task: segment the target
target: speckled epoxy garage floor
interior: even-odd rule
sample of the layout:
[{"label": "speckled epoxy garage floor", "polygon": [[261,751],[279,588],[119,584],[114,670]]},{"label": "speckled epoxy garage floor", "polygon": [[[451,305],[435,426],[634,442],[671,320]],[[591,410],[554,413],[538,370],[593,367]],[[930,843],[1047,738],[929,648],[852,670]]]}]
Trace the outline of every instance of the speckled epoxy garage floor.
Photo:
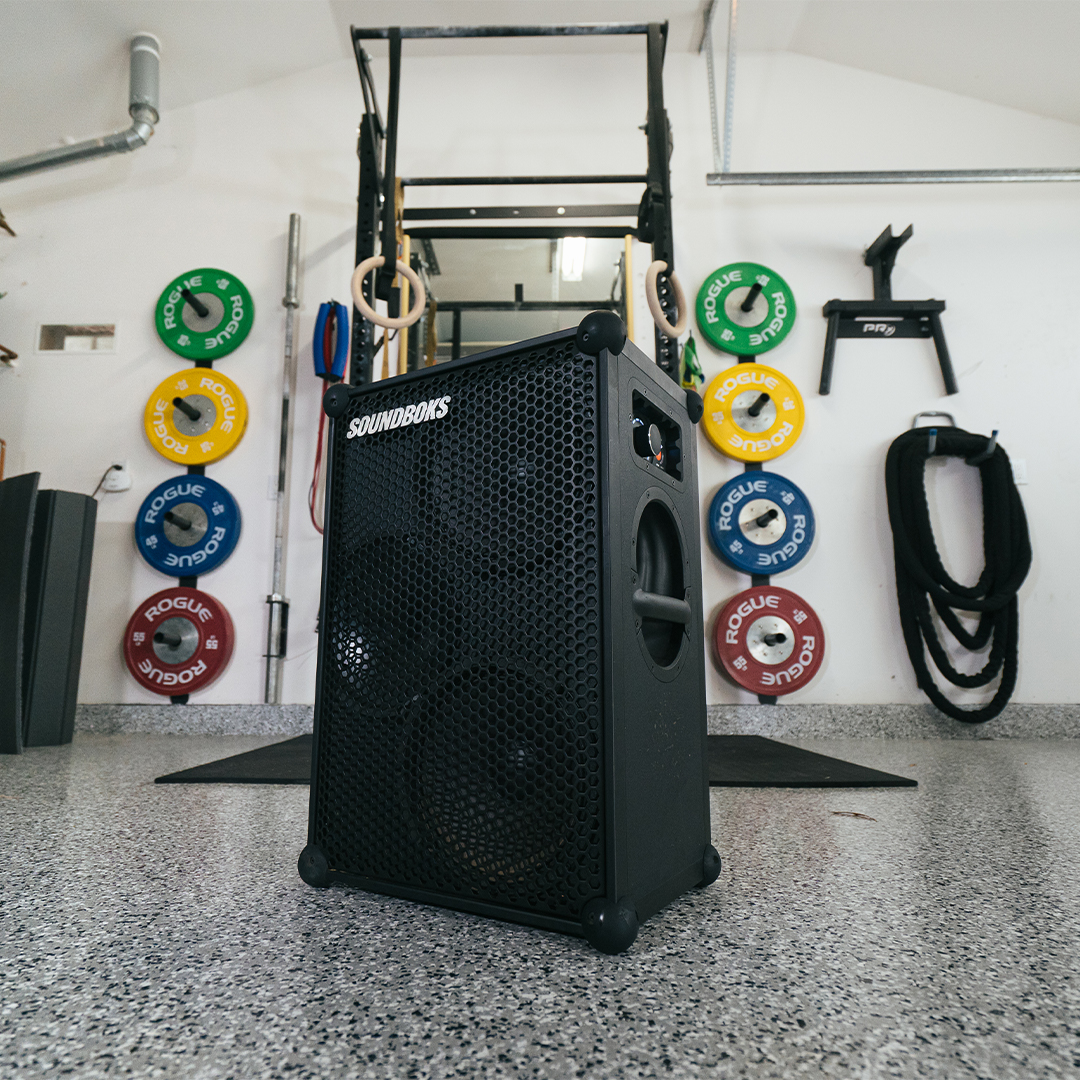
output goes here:
[{"label": "speckled epoxy garage floor", "polygon": [[919,779],[919,789],[831,791],[713,789],[714,842],[725,860],[720,881],[647,921],[630,953],[612,959],[593,952],[583,941],[343,889],[311,890],[296,876],[295,859],[304,840],[307,788],[153,785],[153,776],[273,741],[268,738],[77,735],[74,745],[0,759],[0,991],[0,1076],[147,1077],[637,1077],[642,1076],[1054,1078],[1080,1074],[1080,741],[817,741],[804,746]]}]

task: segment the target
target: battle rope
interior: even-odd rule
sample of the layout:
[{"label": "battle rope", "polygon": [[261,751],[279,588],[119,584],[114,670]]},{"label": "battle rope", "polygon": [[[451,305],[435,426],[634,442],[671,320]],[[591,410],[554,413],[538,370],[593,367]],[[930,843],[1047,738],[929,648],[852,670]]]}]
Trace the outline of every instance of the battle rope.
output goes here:
[{"label": "battle rope", "polygon": [[[1025,513],[1013,480],[1007,453],[998,445],[987,458],[988,438],[951,427],[939,428],[933,446],[927,427],[906,431],[891,444],[886,459],[886,488],[894,545],[897,596],[904,638],[919,686],[942,712],[955,719],[973,724],[990,720],[1003,710],[1015,687],[1018,665],[1018,590],[1028,572],[1032,556]],[[979,468],[982,486],[984,570],[973,587],[954,582],[945,570],[934,539],[925,489],[925,462],[934,454],[961,457]],[[945,626],[965,649],[979,650],[993,638],[986,664],[981,671],[970,675],[955,671],[939,639],[929,611],[931,602]],[[967,688],[986,686],[1000,673],[1001,681],[989,704],[969,710],[952,703],[937,686],[925,660],[924,642],[936,666],[951,684]],[[954,611],[981,613],[974,633],[966,630]]]}]

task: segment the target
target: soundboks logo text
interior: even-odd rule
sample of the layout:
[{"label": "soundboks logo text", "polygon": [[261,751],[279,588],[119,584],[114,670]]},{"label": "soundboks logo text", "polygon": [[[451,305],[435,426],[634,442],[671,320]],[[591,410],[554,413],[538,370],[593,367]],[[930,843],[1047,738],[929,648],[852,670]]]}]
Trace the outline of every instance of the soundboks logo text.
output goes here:
[{"label": "soundboks logo text", "polygon": [[450,395],[424,402],[381,412],[358,418],[352,420],[346,435],[349,439],[444,417],[447,413]]}]

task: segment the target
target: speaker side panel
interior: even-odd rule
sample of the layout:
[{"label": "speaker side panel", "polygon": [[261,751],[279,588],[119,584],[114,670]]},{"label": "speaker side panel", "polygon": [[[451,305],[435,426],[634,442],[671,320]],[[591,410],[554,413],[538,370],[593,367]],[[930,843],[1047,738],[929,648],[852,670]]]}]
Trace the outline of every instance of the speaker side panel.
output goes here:
[{"label": "speaker side panel", "polygon": [[39,477],[39,473],[28,473],[0,481],[0,579],[0,754],[22,754],[24,653],[24,624],[28,587],[31,541]]},{"label": "speaker side panel", "polygon": [[24,674],[24,746],[60,745],[72,741],[82,652],[97,503],[87,495],[63,491],[39,491],[32,539],[25,633]]},{"label": "speaker side panel", "polygon": [[[358,394],[334,426],[325,549],[315,757],[309,838],[326,856],[332,872],[367,886],[504,917],[576,922],[586,901],[606,892],[600,641],[600,531],[596,360],[578,355],[570,335],[482,361],[432,369]],[[398,425],[370,433],[362,418],[387,414],[391,423]],[[405,411],[421,402],[437,404],[418,413]]]},{"label": "speaker side panel", "polygon": [[[704,665],[704,644],[695,430],[686,412],[684,392],[629,344],[620,357],[608,357],[605,445],[610,546],[605,552],[608,615],[611,629],[611,674],[614,739],[614,832],[619,893],[633,898],[642,920],[701,880],[702,855],[710,841]],[[665,597],[688,606],[688,623],[669,618],[634,593]],[[646,434],[655,426],[651,444]]]}]

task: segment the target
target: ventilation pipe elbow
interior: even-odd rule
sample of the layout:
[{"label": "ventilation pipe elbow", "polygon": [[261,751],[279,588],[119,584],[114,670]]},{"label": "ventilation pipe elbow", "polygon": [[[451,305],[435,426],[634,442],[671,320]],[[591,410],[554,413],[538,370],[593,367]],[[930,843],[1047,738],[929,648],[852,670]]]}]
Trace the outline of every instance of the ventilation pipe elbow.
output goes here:
[{"label": "ventilation pipe elbow", "polygon": [[85,160],[137,149],[148,142],[159,119],[160,40],[152,33],[140,32],[132,38],[130,47],[129,112],[133,122],[128,129],[107,136],[95,138],[0,163],[0,181]]},{"label": "ventilation pipe elbow", "polygon": [[129,149],[135,149],[147,143],[159,119],[160,40],[154,35],[143,31],[132,38],[130,49],[129,110],[133,123],[126,133]]}]

